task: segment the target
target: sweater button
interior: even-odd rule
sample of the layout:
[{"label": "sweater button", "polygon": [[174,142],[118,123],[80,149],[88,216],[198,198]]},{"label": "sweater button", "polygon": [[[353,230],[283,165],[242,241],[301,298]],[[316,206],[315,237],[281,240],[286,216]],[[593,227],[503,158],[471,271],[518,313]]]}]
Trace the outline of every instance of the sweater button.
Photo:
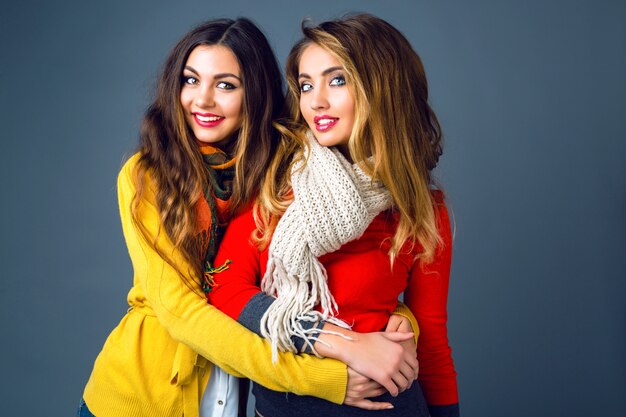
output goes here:
[{"label": "sweater button", "polygon": [[220,406],[224,404],[225,403],[221,400],[218,400],[218,405],[220,405]]}]

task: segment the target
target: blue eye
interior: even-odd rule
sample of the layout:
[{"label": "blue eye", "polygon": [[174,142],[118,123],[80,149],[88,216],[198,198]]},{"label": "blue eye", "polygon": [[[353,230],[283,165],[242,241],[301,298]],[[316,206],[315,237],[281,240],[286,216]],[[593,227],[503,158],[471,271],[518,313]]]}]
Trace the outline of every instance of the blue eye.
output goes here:
[{"label": "blue eye", "polygon": [[300,91],[303,93],[305,93],[311,90],[314,87],[309,83],[302,83],[300,86]]},{"label": "blue eye", "polygon": [[232,90],[236,88],[238,88],[233,84],[228,82],[222,81],[217,83],[217,88],[227,90]]},{"label": "blue eye", "polygon": [[331,79],[330,84],[332,86],[341,86],[346,85],[346,81],[344,76],[336,76]]}]

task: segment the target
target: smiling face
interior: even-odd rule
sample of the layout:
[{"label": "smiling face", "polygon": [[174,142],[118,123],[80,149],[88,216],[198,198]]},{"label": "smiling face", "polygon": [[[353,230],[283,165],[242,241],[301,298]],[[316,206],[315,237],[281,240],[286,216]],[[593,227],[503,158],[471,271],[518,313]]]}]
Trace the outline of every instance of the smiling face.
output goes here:
[{"label": "smiling face", "polygon": [[312,43],[303,50],[298,67],[298,80],[300,87],[300,110],[309,127],[314,133],[319,143],[323,146],[338,146],[344,155],[347,155],[347,145],[353,128],[355,116],[355,102],[353,94],[346,82],[345,70],[336,57],[317,44]]},{"label": "smiling face", "polygon": [[243,107],[244,91],[241,72],[237,59],[229,48],[219,45],[201,45],[194,48],[188,58],[183,71],[180,100],[187,124],[193,132],[196,139],[204,143],[219,147],[226,145],[230,138],[241,126],[243,119]]}]

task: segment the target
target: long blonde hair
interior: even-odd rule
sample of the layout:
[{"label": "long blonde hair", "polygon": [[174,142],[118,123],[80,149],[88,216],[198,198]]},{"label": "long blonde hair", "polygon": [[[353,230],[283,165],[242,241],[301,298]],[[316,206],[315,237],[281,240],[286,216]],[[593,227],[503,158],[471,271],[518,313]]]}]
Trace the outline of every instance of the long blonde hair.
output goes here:
[{"label": "long blonde hair", "polygon": [[355,122],[348,144],[350,155],[371,177],[382,181],[391,193],[394,203],[393,210],[399,214],[399,222],[389,253],[392,261],[407,242],[412,246],[416,241],[423,248],[419,257],[425,261],[432,260],[436,246],[442,242],[436,227],[434,203],[431,191],[432,179],[431,172],[436,166],[442,151],[442,136],[439,123],[428,101],[428,88],[423,64],[405,37],[389,23],[372,15],[360,14],[342,19],[325,22],[313,27],[302,26],[304,37],[293,47],[287,59],[286,76],[288,84],[287,101],[292,120],[282,123],[281,132],[291,140],[279,148],[267,174],[257,204],[256,216],[259,232],[256,239],[260,245],[267,244],[279,216],[288,204],[289,168],[284,162],[304,157],[301,152],[307,126],[299,110],[300,88],[298,80],[300,58],[304,50],[313,42],[337,57],[344,68],[347,80],[355,99]]}]

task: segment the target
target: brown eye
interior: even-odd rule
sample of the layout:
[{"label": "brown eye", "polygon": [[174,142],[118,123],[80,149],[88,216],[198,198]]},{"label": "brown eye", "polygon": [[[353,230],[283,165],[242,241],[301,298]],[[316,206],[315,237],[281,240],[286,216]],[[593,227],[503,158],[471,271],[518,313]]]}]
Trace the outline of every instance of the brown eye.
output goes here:
[{"label": "brown eye", "polygon": [[228,82],[222,81],[217,84],[217,88],[227,90],[232,90],[238,87],[233,84]]},{"label": "brown eye", "polygon": [[183,76],[182,78],[182,82],[183,84],[194,85],[198,84],[199,82],[196,77],[190,76]]}]

